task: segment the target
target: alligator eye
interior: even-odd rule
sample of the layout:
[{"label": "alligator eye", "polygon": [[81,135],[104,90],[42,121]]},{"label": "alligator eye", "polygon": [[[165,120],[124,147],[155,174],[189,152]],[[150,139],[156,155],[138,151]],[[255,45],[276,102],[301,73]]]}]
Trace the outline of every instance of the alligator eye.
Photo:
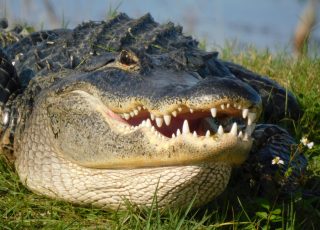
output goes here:
[{"label": "alligator eye", "polygon": [[121,64],[130,66],[131,65],[136,65],[138,64],[138,60],[137,56],[133,53],[129,51],[125,50],[122,50],[120,54],[119,60]]},{"label": "alligator eye", "polygon": [[115,60],[114,62],[114,59],[106,64],[105,67],[110,68],[117,68],[125,71],[132,72],[136,72],[140,70],[141,68],[140,61],[136,54],[134,53],[130,50],[122,50]]}]

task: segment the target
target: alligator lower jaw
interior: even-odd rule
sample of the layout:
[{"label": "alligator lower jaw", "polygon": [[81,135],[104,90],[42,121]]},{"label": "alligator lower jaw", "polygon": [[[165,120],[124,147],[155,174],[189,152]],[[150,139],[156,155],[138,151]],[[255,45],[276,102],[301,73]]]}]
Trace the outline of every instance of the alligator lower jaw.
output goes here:
[{"label": "alligator lower jaw", "polygon": [[153,167],[178,166],[181,165],[195,165],[207,162],[221,162],[235,166],[243,163],[246,159],[252,147],[252,141],[251,134],[253,131],[256,123],[254,123],[246,127],[244,132],[242,131],[237,132],[237,123],[234,122],[229,132],[224,133],[223,128],[219,128],[216,134],[208,130],[204,136],[200,135],[197,135],[196,131],[190,132],[189,122],[186,120],[183,122],[182,133],[179,128],[176,135],[172,135],[171,138],[164,135],[155,127],[149,119],[143,121],[140,125],[131,127],[126,124],[122,124],[118,122],[118,129],[122,129],[122,133],[130,138],[130,135],[137,135],[138,132],[142,132],[146,138],[144,143],[154,146],[154,155],[159,155],[162,157],[152,157],[152,159],[146,159],[144,156],[131,159],[127,159],[124,161],[115,161],[111,164],[107,165],[103,163],[100,165],[95,164],[86,166],[101,168],[130,168]]},{"label": "alligator lower jaw", "polygon": [[[252,146],[252,139],[249,137],[246,141],[229,133],[224,134],[219,137],[205,138],[198,137],[196,138],[190,134],[184,135],[183,134],[173,139],[165,140],[154,135],[153,131],[148,129],[142,128],[143,131],[148,138],[149,144],[156,146],[154,150],[154,156],[145,158],[145,154],[141,154],[141,156],[136,156],[132,158],[122,159],[113,159],[106,162],[101,161],[92,163],[79,164],[88,168],[107,169],[125,169],[148,168],[155,168],[173,166],[181,166],[200,165],[204,163],[210,164],[215,163],[222,163],[233,166],[237,166],[243,163],[247,158]],[[169,153],[174,149],[176,153]]]}]

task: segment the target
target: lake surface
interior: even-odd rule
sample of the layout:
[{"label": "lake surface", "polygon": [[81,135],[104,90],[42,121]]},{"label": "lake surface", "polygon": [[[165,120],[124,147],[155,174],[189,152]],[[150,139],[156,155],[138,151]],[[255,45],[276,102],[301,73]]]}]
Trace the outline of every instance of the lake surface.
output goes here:
[{"label": "lake surface", "polygon": [[[131,17],[137,17],[141,16],[147,12],[150,12],[156,21],[163,23],[169,21],[182,25],[186,34],[191,34],[201,41],[205,40],[208,48],[212,47],[223,46],[226,40],[236,41],[240,45],[252,44],[261,49],[268,48],[272,50],[283,49],[290,49],[293,34],[300,15],[305,5],[306,1],[290,0],[184,0],[167,0],[157,1],[135,0],[112,1],[90,0],[57,0],[51,1],[53,9],[58,20],[54,21],[48,13],[42,0],[0,0],[0,16],[6,16],[12,21],[26,22],[39,28],[47,29],[61,27],[61,25],[66,25],[70,28],[74,27],[79,23],[83,21],[94,20],[104,20],[110,7],[115,8],[119,5],[118,11],[125,12]],[[318,23],[312,35],[312,41],[320,43],[320,15],[318,15]],[[320,12],[320,7],[316,10]]]}]

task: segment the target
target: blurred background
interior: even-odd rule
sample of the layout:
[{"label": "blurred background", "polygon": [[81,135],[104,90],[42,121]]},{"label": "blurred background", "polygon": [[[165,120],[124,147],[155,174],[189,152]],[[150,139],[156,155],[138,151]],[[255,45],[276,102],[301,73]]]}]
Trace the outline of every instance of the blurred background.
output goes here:
[{"label": "blurred background", "polygon": [[306,25],[310,27],[306,33],[310,34],[309,47],[317,47],[310,50],[319,50],[320,42],[320,0],[163,0],[159,1],[153,0],[108,0],[29,0],[0,0],[0,17],[6,17],[11,25],[18,23],[26,23],[38,29],[49,29],[61,27],[73,28],[82,21],[95,20],[106,20],[115,11],[127,13],[131,17],[139,17],[149,11],[156,21],[163,23],[169,21],[182,25],[186,34],[191,34],[204,44],[207,49],[212,49],[224,46],[227,40],[238,47],[252,45],[259,49],[268,49],[274,52],[280,49],[291,52],[293,47],[295,34],[301,33],[301,25]]}]

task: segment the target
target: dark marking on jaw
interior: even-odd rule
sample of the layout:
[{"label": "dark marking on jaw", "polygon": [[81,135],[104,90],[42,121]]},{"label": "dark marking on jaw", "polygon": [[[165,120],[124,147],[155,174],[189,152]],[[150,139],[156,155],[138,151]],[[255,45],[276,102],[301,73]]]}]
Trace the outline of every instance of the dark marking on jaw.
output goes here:
[{"label": "dark marking on jaw", "polygon": [[172,153],[175,153],[175,146],[171,146],[172,150]]}]

